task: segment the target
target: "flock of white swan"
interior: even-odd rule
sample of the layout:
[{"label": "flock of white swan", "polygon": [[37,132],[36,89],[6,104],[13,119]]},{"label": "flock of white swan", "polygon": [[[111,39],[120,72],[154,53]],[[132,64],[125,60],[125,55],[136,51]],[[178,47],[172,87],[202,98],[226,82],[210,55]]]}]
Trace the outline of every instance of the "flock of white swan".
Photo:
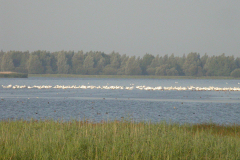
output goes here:
[{"label": "flock of white swan", "polygon": [[77,86],[75,85],[71,85],[73,86],[67,85],[68,86],[62,85],[58,85],[54,86],[48,85],[39,85],[41,86],[36,85],[32,86],[20,85],[8,85],[6,86],[2,85],[2,88],[15,89],[108,89],[113,90],[117,89],[126,90],[131,90],[135,89],[151,91],[158,90],[164,91],[168,90],[183,91],[191,90],[189,91],[240,91],[240,87],[223,87],[225,88],[209,86],[210,87],[196,87],[192,86],[186,87],[164,87],[160,86],[156,87],[144,86],[134,86],[131,84],[132,85],[128,87],[122,86],[98,86],[88,85],[90,86],[82,85]]}]

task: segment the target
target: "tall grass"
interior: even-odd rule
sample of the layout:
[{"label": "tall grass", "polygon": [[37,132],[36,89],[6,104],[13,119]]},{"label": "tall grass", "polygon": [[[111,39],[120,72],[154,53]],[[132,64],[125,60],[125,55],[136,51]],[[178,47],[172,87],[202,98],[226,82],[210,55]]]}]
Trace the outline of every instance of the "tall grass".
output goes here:
[{"label": "tall grass", "polygon": [[240,125],[222,126],[213,124],[191,125],[168,124],[164,122],[159,123],[122,121],[116,121],[97,123],[91,123],[87,121],[74,121],[65,122],[49,120],[39,121],[8,120],[0,122],[0,159],[240,159]]}]

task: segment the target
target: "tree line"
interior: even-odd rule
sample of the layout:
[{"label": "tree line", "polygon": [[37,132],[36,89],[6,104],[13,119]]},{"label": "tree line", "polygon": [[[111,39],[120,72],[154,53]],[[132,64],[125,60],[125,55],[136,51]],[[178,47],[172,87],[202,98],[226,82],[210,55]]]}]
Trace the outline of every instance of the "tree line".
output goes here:
[{"label": "tree line", "polygon": [[181,56],[174,56],[174,54],[161,56],[156,56],[146,53],[143,57],[129,56],[125,54],[121,55],[118,53],[113,51],[112,53],[108,54],[98,51],[92,51],[84,53],[83,51],[73,52],[75,51],[65,51],[51,52],[40,50],[29,53],[29,51],[24,52],[20,51],[16,51],[0,52],[0,70],[33,74],[70,74],[93,75],[148,75],[171,76],[227,76],[240,77],[240,57],[234,58],[234,56],[225,56],[225,54],[217,56],[209,56],[205,54],[201,57],[199,53],[194,52]]}]

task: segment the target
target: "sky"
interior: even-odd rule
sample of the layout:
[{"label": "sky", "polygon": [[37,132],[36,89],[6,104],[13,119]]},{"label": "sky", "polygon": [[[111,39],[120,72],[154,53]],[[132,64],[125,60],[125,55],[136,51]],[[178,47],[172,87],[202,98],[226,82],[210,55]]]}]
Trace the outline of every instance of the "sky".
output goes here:
[{"label": "sky", "polygon": [[108,54],[114,51],[123,54],[141,56],[147,53],[154,55],[162,55],[174,53],[175,57],[192,52],[196,52],[203,56],[206,52],[209,55],[220,55],[223,53],[228,56],[240,57],[240,0],[138,0],[38,0],[0,0],[0,50],[7,51],[13,50],[24,51],[46,50],[51,52],[65,50],[78,51],[83,50],[84,52],[93,51],[101,51]]}]

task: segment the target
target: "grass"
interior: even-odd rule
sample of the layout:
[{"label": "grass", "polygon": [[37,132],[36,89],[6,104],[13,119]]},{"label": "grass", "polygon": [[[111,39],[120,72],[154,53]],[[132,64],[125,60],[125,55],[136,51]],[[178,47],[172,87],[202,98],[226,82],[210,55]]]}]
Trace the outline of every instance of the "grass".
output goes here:
[{"label": "grass", "polygon": [[68,74],[29,74],[29,77],[50,77],[63,78],[67,77],[78,78],[123,78],[140,79],[240,79],[240,78],[235,78],[228,76],[230,77],[218,76],[204,76],[200,77],[194,76],[164,76],[146,75],[86,75]]},{"label": "grass", "polygon": [[164,122],[155,123],[145,122],[120,121],[116,121],[97,123],[93,123],[86,121],[76,121],[74,120],[67,122],[48,120],[39,121],[33,120],[29,121],[19,120],[9,120],[5,121],[0,121],[0,159],[115,159],[202,159],[240,159],[240,125],[223,126],[214,124],[182,125],[174,124],[168,124]]}]

